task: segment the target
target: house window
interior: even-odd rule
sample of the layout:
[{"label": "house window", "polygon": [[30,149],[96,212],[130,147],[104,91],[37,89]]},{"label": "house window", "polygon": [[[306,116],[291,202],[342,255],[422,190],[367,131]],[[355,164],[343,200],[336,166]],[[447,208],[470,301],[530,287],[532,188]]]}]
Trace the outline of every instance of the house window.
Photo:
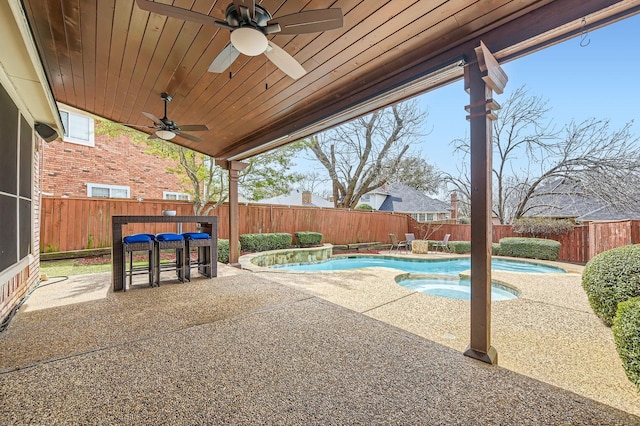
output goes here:
[{"label": "house window", "polygon": [[90,117],[66,111],[60,110],[61,119],[65,130],[63,140],[67,142],[90,146],[94,146],[94,120]]},{"label": "house window", "polygon": [[0,220],[2,224],[0,228],[0,272],[18,263],[33,253],[32,235],[33,231],[32,204],[33,192],[33,131],[29,123],[19,112],[18,108],[4,88],[0,84],[0,116],[2,120],[2,132],[0,132],[0,145],[2,152],[0,159]]},{"label": "house window", "polygon": [[425,220],[425,214],[423,213],[413,213],[412,212],[411,217],[418,222],[424,222]]},{"label": "house window", "polygon": [[87,183],[87,197],[108,198],[130,198],[130,188],[127,186],[123,186],[103,184]]},{"label": "house window", "polygon": [[189,194],[185,193],[173,192],[167,191],[163,191],[163,199],[168,200],[190,200],[190,198]]},{"label": "house window", "polygon": [[433,221],[434,219],[434,214],[432,213],[427,213],[426,216],[426,221]]}]

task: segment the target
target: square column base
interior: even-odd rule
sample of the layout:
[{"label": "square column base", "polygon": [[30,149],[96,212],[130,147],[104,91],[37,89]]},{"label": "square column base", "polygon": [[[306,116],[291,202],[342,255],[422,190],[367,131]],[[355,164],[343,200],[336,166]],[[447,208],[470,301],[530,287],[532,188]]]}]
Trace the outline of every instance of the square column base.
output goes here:
[{"label": "square column base", "polygon": [[487,353],[477,351],[468,346],[464,353],[464,355],[493,365],[497,365],[498,359],[498,354],[496,349],[491,345]]}]

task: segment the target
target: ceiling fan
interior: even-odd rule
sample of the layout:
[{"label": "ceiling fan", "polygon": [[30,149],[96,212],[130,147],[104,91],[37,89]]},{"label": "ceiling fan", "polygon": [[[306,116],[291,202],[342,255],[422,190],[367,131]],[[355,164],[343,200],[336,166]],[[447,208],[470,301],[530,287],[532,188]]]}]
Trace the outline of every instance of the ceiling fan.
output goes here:
[{"label": "ceiling fan", "polygon": [[201,142],[201,138],[183,132],[188,131],[207,131],[209,130],[207,126],[201,124],[181,125],[167,118],[167,103],[171,102],[173,98],[165,92],[160,94],[164,102],[164,115],[161,119],[152,114],[147,112],[142,112],[142,114],[152,120],[154,124],[153,126],[143,126],[147,128],[157,129],[154,133],[149,136],[149,139],[155,139],[159,138],[165,140],[172,140],[176,135],[192,141]]},{"label": "ceiling fan", "polygon": [[339,28],[343,26],[343,15],[341,9],[337,8],[309,10],[274,18],[268,10],[252,0],[235,0],[227,6],[224,21],[219,20],[211,16],[195,12],[190,10],[148,0],[135,0],[140,9],[154,13],[201,24],[217,26],[231,31],[230,42],[217,56],[209,67],[209,72],[222,73],[234,62],[241,53],[248,56],[257,56],[264,53],[269,60],[281,70],[292,78],[297,79],[307,73],[302,66],[289,54],[279,46],[267,39],[267,35],[279,33],[288,35],[318,32]]}]

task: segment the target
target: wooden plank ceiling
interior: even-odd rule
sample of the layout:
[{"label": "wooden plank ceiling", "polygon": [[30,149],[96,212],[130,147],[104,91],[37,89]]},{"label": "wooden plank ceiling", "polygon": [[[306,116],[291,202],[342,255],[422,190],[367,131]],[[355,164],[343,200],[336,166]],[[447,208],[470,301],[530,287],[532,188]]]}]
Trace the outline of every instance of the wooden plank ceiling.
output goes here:
[{"label": "wooden plank ceiling", "polygon": [[[151,125],[143,110],[162,118],[164,106],[159,93],[168,92],[174,99],[168,106],[168,118],[181,124],[206,124],[211,131],[197,133],[204,141],[196,143],[180,137],[172,139],[177,143],[221,159],[240,159],[312,133],[378,107],[460,77],[460,71],[441,78],[430,78],[422,86],[410,83],[462,58],[472,62],[473,49],[481,38],[499,59],[507,60],[576,34],[584,29],[582,19],[586,18],[587,28],[591,29],[638,12],[640,1],[588,0],[549,1],[545,0],[404,0],[382,1],[360,0],[265,0],[260,4],[276,17],[311,9],[342,8],[345,23],[342,28],[321,33],[297,35],[272,35],[268,38],[296,58],[308,73],[296,81],[279,70],[262,55],[254,57],[240,56],[229,69],[234,75],[209,73],[208,66],[229,41],[229,31],[146,12],[137,7],[134,0],[24,0],[25,10],[57,101],[116,122]],[[156,0],[223,19],[230,0]]]}]

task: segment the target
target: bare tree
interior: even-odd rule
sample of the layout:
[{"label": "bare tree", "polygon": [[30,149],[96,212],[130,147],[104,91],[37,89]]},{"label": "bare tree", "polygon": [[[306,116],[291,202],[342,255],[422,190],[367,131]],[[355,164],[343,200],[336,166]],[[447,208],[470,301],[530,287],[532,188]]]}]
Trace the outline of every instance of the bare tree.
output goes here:
[{"label": "bare tree", "polygon": [[354,208],[362,195],[382,185],[398,172],[403,160],[412,154],[410,148],[420,134],[420,128],[427,114],[419,110],[415,100],[394,105],[359,118],[321,134],[308,138],[307,142],[310,150],[328,172],[332,184],[335,207]]},{"label": "bare tree", "polygon": [[[510,223],[542,205],[537,200],[550,200],[554,190],[553,182],[572,182],[592,196],[597,197],[614,205],[627,204],[637,197],[640,172],[640,139],[631,134],[631,122],[617,130],[610,131],[608,120],[589,119],[579,123],[570,122],[561,132],[556,131],[545,117],[549,110],[542,98],[528,95],[524,88],[519,88],[509,98],[494,125],[493,131],[494,157],[493,180],[494,203],[493,212],[502,223]],[[467,164],[459,170],[459,176],[448,175],[446,180],[460,195],[461,203],[468,202],[470,184]],[[453,142],[456,150],[463,152],[467,159],[469,151],[469,140],[457,140]]]},{"label": "bare tree", "polygon": [[302,178],[296,187],[301,191],[309,191],[315,194],[323,196],[323,192],[329,192],[325,190],[326,185],[331,181],[327,176],[322,174],[317,171],[312,171],[302,175]]}]

